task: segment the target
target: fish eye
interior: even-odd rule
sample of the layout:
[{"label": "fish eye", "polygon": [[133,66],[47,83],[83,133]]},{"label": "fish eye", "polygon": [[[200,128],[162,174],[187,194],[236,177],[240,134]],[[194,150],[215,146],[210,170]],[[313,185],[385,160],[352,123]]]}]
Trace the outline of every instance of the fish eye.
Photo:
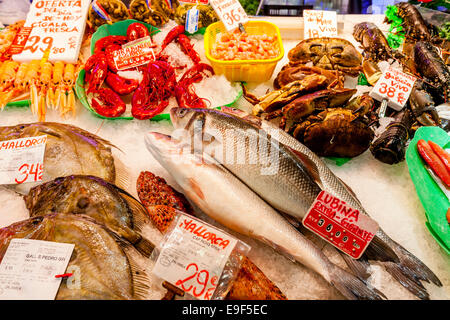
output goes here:
[{"label": "fish eye", "polygon": [[183,117],[187,114],[188,110],[186,109],[181,109],[178,111],[178,115],[179,117]]}]

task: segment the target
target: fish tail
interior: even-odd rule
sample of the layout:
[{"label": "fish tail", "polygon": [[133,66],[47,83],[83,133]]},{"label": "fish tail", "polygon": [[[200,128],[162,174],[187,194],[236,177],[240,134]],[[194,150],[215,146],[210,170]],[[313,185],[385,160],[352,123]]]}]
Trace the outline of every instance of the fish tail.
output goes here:
[{"label": "fish tail", "polygon": [[381,292],[375,288],[370,288],[367,284],[356,277],[337,266],[332,264],[330,275],[330,283],[344,295],[347,299],[352,300],[382,300],[383,298],[387,299],[385,295]]},{"label": "fish tail", "polygon": [[142,254],[146,257],[150,257],[151,254],[154,248],[154,244],[152,243],[147,239],[143,237],[141,237],[139,241],[135,243],[134,244],[135,248]]},{"label": "fish tail", "polygon": [[391,247],[390,245],[377,236],[375,236],[372,241],[367,248],[365,252],[366,257],[370,260],[385,262],[387,261],[392,262],[399,262],[399,258],[396,253]]},{"label": "fish tail", "polygon": [[440,287],[442,286],[442,284],[438,277],[421,261],[416,257],[400,245],[391,239],[386,235],[387,242],[390,243],[391,248],[394,250],[399,258],[399,263],[394,263],[384,262],[382,263],[386,270],[407,289],[421,299],[427,299],[428,295],[425,289],[420,282],[421,281],[431,282]]},{"label": "fish tail", "polygon": [[369,278],[371,274],[369,268],[370,270],[370,264],[366,257],[364,255],[359,259],[354,259],[349,256],[341,251],[337,250],[340,254],[347,265],[349,267],[353,274],[363,281],[365,281]]}]

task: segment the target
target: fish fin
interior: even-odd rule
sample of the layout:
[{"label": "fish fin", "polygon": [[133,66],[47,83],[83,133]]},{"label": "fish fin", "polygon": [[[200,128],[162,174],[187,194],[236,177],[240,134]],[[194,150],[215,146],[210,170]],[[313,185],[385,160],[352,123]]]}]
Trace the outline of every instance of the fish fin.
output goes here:
[{"label": "fish fin", "polygon": [[133,222],[133,229],[139,232],[143,230],[144,226],[151,223],[147,210],[144,205],[135,198],[128,193],[121,189],[115,186],[121,197],[126,201],[132,212]]},{"label": "fish fin", "polygon": [[356,277],[337,266],[332,264],[330,275],[330,283],[340,291],[347,299],[352,300],[382,300],[382,298],[387,299],[385,295],[381,292],[375,288],[370,288],[367,284]]},{"label": "fish fin", "polygon": [[399,258],[395,252],[391,248],[389,245],[377,236],[375,236],[369,245],[364,253],[368,260],[372,260],[384,262],[388,261],[393,262],[399,262]]},{"label": "fish fin", "polygon": [[115,233],[111,232],[116,241],[122,249],[126,256],[130,267],[131,276],[133,280],[133,297],[138,300],[142,300],[146,298],[150,289],[148,285],[150,281],[145,271],[137,262],[137,257],[139,253],[135,251],[137,250],[132,244]]},{"label": "fish fin", "polygon": [[288,259],[295,263],[297,263],[297,261],[294,257],[294,256],[290,254],[288,250],[275,243],[269,239],[265,238],[261,238],[260,240],[268,245],[277,252],[279,253]]},{"label": "fish fin", "polygon": [[141,236],[140,240],[138,242],[134,243],[134,245],[139,252],[147,258],[150,257],[151,253],[152,253],[155,246],[152,242],[144,237]]},{"label": "fish fin", "polygon": [[363,281],[366,281],[371,275],[370,271],[369,273],[370,264],[366,257],[364,255],[359,259],[354,259],[339,250],[337,250],[340,254],[347,265],[353,273],[356,276]]},{"label": "fish fin", "polygon": [[296,219],[292,216],[283,212],[279,211],[277,212],[290,223],[294,228],[299,229],[301,226],[301,222]]},{"label": "fish fin", "polygon": [[189,184],[192,189],[197,196],[202,200],[206,199],[201,189],[198,185],[198,184],[193,178],[189,179]]},{"label": "fish fin", "polygon": [[288,151],[290,151],[297,159],[301,160],[300,161],[303,165],[302,167],[307,171],[309,176],[316,182],[321,189],[325,189],[322,187],[324,186],[320,177],[320,174],[318,169],[315,163],[305,154],[299,151],[285,145],[284,145]]},{"label": "fish fin", "polygon": [[391,262],[387,262],[382,264],[387,272],[395,279],[404,287],[410,292],[422,300],[429,300],[429,294],[425,288],[418,279],[415,279],[413,275],[410,274],[410,271],[406,270],[399,265]]},{"label": "fish fin", "polygon": [[130,168],[123,163],[119,158],[115,157],[114,158],[114,163],[116,171],[116,177],[115,184],[119,187],[125,190],[127,190],[131,189],[131,181],[130,172],[131,172]]}]

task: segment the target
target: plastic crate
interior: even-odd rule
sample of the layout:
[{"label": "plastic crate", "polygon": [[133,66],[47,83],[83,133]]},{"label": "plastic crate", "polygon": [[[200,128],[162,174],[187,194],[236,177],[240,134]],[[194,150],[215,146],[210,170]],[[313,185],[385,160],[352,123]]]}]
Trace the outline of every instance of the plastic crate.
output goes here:
[{"label": "plastic crate", "polygon": [[261,60],[219,60],[212,57],[210,52],[213,45],[215,43],[217,34],[227,32],[225,27],[222,22],[217,22],[208,26],[206,30],[204,39],[205,53],[207,58],[210,62],[216,74],[224,74],[229,81],[256,82],[263,82],[270,79],[279,60],[283,59],[284,52],[279,29],[275,24],[264,21],[249,21],[244,26],[247,33],[251,34],[260,35],[266,34],[270,36],[277,35],[279,50],[279,54],[276,58]]},{"label": "plastic crate", "polygon": [[269,16],[297,16],[302,17],[303,15],[303,10],[313,9],[313,5],[264,5],[263,9],[264,13],[264,15]]}]

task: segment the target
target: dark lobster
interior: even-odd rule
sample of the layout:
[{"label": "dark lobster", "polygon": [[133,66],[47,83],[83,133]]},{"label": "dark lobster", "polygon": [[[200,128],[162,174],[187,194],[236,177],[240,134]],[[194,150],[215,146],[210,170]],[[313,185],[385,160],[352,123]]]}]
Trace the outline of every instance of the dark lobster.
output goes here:
[{"label": "dark lobster", "polygon": [[176,98],[178,105],[183,108],[207,108],[207,106],[202,98],[198,97],[193,88],[192,83],[196,83],[201,81],[205,75],[207,77],[209,72],[212,76],[214,73],[213,68],[209,65],[202,63],[198,63],[186,71],[176,85],[174,94]]},{"label": "dark lobster", "polygon": [[405,159],[405,153],[406,143],[409,137],[410,128],[411,128],[413,120],[410,111],[405,108],[396,114],[393,121],[388,125],[386,129],[372,144],[370,148],[371,153],[373,154],[375,158],[384,163],[391,164],[399,163]]},{"label": "dark lobster", "polygon": [[439,116],[435,107],[436,106],[433,97],[430,93],[431,90],[428,85],[421,80],[417,80],[415,83],[410,95],[408,102],[414,116],[419,123],[424,126],[439,126],[441,123]]},{"label": "dark lobster", "polygon": [[415,72],[419,74],[423,79],[427,83],[434,87],[444,100],[441,102],[448,102],[450,95],[450,68],[445,63],[441,57],[436,47],[427,42],[419,41],[414,46],[413,56]]},{"label": "dark lobster", "polygon": [[[402,2],[395,5],[398,9],[398,15],[403,21],[402,26],[404,31],[406,29],[406,38],[411,38],[415,40],[424,40],[428,41],[432,40],[431,34],[427,24],[419,11],[416,6],[406,2]],[[389,18],[385,18],[385,22],[389,22]]]},{"label": "dark lobster", "polygon": [[167,63],[163,61],[155,61],[150,63],[147,67],[142,69],[144,75],[143,79],[134,93],[132,99],[132,110],[131,110],[133,117],[143,120],[149,119],[162,112],[168,105],[169,99],[173,94],[175,90],[176,80],[174,69]]},{"label": "dark lobster", "polygon": [[192,45],[188,37],[184,34],[185,30],[184,26],[180,25],[173,28],[166,36],[162,44],[161,49],[159,55],[161,58],[162,53],[169,43],[176,40],[180,46],[180,47],[185,54],[189,56],[194,63],[197,64],[200,62],[200,57],[198,53],[194,50]]}]

